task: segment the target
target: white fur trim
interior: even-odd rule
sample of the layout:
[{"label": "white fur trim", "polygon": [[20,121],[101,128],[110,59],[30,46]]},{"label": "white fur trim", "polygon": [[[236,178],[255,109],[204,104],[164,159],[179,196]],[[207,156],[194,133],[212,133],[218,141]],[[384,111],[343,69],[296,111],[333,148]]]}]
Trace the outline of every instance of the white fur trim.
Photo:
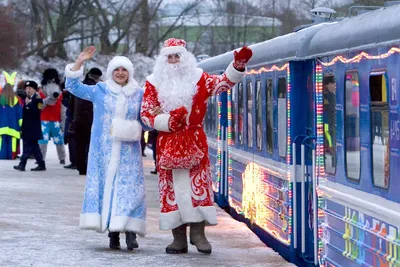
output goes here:
[{"label": "white fur trim", "polygon": [[203,69],[199,68],[196,68],[195,75],[195,77],[194,77],[197,85],[198,81],[199,82],[203,74]]},{"label": "white fur trim", "polygon": [[155,81],[157,81],[155,76],[156,75],[152,74],[148,76],[147,75],[146,79],[148,82],[156,88],[158,87],[158,83]]},{"label": "white fur trim", "polygon": [[161,213],[160,216],[159,226],[160,230],[171,230],[183,224],[190,223],[195,223],[199,222],[206,221],[206,226],[213,226],[217,225],[216,210],[215,206],[209,206],[207,207],[198,207],[193,209],[196,213],[191,219],[186,221],[182,219],[180,210],[170,212],[166,213]]},{"label": "white fur trim", "polygon": [[194,208],[192,202],[192,191],[190,179],[190,170],[186,169],[172,170],[173,174],[173,183],[176,202],[179,210],[167,213],[161,213],[160,220],[160,230],[168,230],[173,229],[185,223],[193,223],[205,221],[210,225],[217,225],[217,221],[216,210],[214,206],[210,206],[204,207],[200,206]]},{"label": "white fur trim", "polygon": [[159,114],[161,115],[157,115],[154,120],[154,129],[158,130],[156,131],[170,132],[169,125],[169,121],[170,115],[168,114]]},{"label": "white fur trim", "polygon": [[[119,166],[121,150],[121,142],[119,141],[113,140],[110,161],[108,165],[105,183],[104,188],[103,202],[101,214],[101,232],[106,231],[108,224],[109,215],[111,211],[110,206],[112,192],[115,175]],[[116,108],[115,113],[115,118],[125,118],[127,111],[126,97],[120,93],[117,98]]]},{"label": "white fur trim", "polygon": [[144,220],[136,219],[138,218],[133,218],[126,216],[112,216],[110,222],[109,231],[114,232],[127,232],[127,231],[136,233],[137,234],[142,237],[144,237],[146,233],[146,224]]},{"label": "white fur trim", "polygon": [[226,70],[226,72],[225,72],[228,79],[232,82],[236,84],[237,83],[241,81],[244,76],[246,72],[247,71],[242,71],[242,72],[235,69],[233,65],[233,63],[232,61]]},{"label": "white fur trim", "polygon": [[173,46],[169,47],[163,47],[160,52],[160,55],[164,55],[162,56],[173,54],[179,54],[187,52],[187,49],[185,47],[181,46]]},{"label": "white fur trim", "polygon": [[137,120],[126,120],[119,118],[114,118],[112,121],[112,136],[118,141],[122,141],[129,142],[136,141],[140,140],[142,131],[142,128],[140,124]]},{"label": "white fur trim", "polygon": [[100,231],[101,227],[101,218],[99,214],[95,213],[86,213],[84,214],[80,214],[80,219],[79,228],[82,229],[89,230],[93,230]]},{"label": "white fur trim", "polygon": [[119,94],[121,92],[125,94],[127,96],[129,96],[136,92],[140,90],[139,87],[139,86],[136,81],[132,77],[132,80],[130,80],[127,82],[129,83],[124,86],[122,86],[118,84],[112,79],[108,79],[105,83],[110,91],[115,94]]},{"label": "white fur trim", "polygon": [[75,63],[70,63],[72,64],[68,64],[65,69],[65,76],[68,78],[78,78],[82,76],[84,71],[84,69],[83,64],[80,69],[76,71],[73,71],[71,70],[74,64]]},{"label": "white fur trim", "polygon": [[[133,65],[129,58],[122,56],[115,56],[109,63],[107,69],[107,79],[106,83],[109,88],[113,93],[118,94],[122,91],[125,95],[130,95],[137,91],[138,91],[139,86],[137,82],[133,77],[134,71]],[[129,73],[128,83],[124,86],[122,86],[116,83],[112,78],[112,72],[119,67],[124,67]]]}]

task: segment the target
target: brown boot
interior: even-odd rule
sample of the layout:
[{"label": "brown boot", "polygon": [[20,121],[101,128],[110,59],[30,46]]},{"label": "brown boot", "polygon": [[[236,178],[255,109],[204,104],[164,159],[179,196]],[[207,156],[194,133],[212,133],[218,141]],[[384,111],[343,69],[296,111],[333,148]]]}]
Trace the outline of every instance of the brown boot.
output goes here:
[{"label": "brown boot", "polygon": [[172,230],[172,233],[174,238],[173,242],[166,247],[166,253],[169,254],[179,254],[186,253],[188,252],[188,248],[186,230],[186,224],[184,224]]},{"label": "brown boot", "polygon": [[208,241],[205,235],[205,221],[198,223],[191,223],[190,226],[190,242],[191,244],[196,246],[198,251],[202,253],[209,254],[211,254],[212,250],[212,246],[211,245]]}]

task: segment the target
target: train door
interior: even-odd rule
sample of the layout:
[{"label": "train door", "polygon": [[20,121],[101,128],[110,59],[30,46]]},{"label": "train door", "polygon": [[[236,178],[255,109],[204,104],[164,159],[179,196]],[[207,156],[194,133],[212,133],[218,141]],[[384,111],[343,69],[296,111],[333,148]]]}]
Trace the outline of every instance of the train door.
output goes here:
[{"label": "train door", "polygon": [[291,180],[292,184],[293,200],[292,204],[293,208],[293,247],[297,255],[306,262],[311,264],[318,265],[317,255],[318,249],[317,204],[316,191],[316,175],[317,135],[317,120],[320,120],[316,111],[321,108],[317,102],[321,99],[316,97],[316,89],[320,90],[321,86],[319,83],[322,74],[315,68],[313,61],[291,62],[291,82],[292,86],[290,100],[291,111],[292,161],[292,171]]}]

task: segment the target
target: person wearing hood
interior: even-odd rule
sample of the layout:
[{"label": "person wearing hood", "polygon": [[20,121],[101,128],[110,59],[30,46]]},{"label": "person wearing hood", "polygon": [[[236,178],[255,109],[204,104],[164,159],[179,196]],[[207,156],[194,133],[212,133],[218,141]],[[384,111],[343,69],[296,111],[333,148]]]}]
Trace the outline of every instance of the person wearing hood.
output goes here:
[{"label": "person wearing hood", "polygon": [[143,95],[143,91],[133,77],[133,64],[127,57],[119,56],[114,57],[108,64],[106,82],[100,82],[95,85],[88,85],[81,83],[79,79],[83,74],[83,63],[92,58],[96,50],[94,46],[86,47],[73,64],[67,65],[65,70],[66,82],[66,89],[77,97],[84,99],[93,103],[93,121],[90,142],[84,200],[80,218],[80,228],[95,230],[99,232],[109,231],[110,243],[110,249],[120,249],[119,234],[125,232],[128,251],[138,247],[135,235],[144,236],[146,231],[145,221],[146,217],[146,211],[144,177],[140,142],[143,124],[140,119],[140,108]]}]

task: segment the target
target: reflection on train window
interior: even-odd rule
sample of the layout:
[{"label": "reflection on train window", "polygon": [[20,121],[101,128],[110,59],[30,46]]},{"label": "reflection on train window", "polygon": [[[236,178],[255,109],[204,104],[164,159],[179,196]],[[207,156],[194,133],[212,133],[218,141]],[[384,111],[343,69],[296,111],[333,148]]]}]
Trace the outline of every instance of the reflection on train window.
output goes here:
[{"label": "reflection on train window", "polygon": [[387,188],[389,183],[389,108],[387,96],[388,94],[386,79],[384,73],[375,73],[369,78],[370,90],[371,125],[372,149],[373,177],[374,185],[383,188]]},{"label": "reflection on train window", "polygon": [[359,180],[360,178],[360,163],[361,159],[360,146],[360,116],[359,105],[360,101],[359,94],[359,84],[358,73],[353,71],[354,72],[347,72],[345,79],[345,129],[346,163],[346,167],[347,177],[352,179]]},{"label": "reflection on train window", "polygon": [[236,98],[237,86],[233,86],[231,90],[231,119],[231,140],[234,145],[235,143],[236,132],[238,131],[236,121],[236,104],[237,102]]},{"label": "reflection on train window", "polygon": [[267,91],[266,92],[266,103],[267,103],[266,108],[267,128],[266,126],[267,136],[267,149],[268,153],[273,153],[273,102],[273,83],[272,79],[267,79],[266,84]]},{"label": "reflection on train window", "polygon": [[257,148],[260,152],[262,149],[262,142],[263,138],[262,127],[262,105],[261,86],[261,81],[259,80],[257,80],[256,85],[256,142]]},{"label": "reflection on train window", "polygon": [[243,116],[244,112],[243,107],[243,84],[241,83],[239,83],[238,92],[238,140],[240,144],[243,144],[244,129],[243,124]]},{"label": "reflection on train window", "polygon": [[206,117],[205,120],[204,127],[207,134],[208,135],[210,135],[210,114],[212,106],[211,105],[211,99],[210,97],[207,101],[207,108],[205,116]]},{"label": "reflection on train window", "polygon": [[286,78],[284,77],[280,77],[278,81],[278,146],[279,154],[282,158],[286,156],[287,131],[286,126],[287,121],[286,116],[286,89],[287,91]]},{"label": "reflection on train window", "polygon": [[324,130],[325,162],[325,168],[326,172],[331,174],[335,174],[336,170],[337,157],[336,156],[336,93],[336,83],[334,75],[324,75],[323,82],[323,93],[324,97],[323,116],[323,121],[324,125],[323,130]]},{"label": "reflection on train window", "polygon": [[212,96],[211,97],[211,128],[212,136],[215,137],[217,132],[216,130],[217,128],[216,123],[217,125],[217,109],[216,96],[214,95]]},{"label": "reflection on train window", "polygon": [[253,102],[252,97],[253,93],[252,82],[248,80],[246,88],[247,92],[247,141],[248,147],[253,147],[253,141],[252,114],[252,110]]}]

